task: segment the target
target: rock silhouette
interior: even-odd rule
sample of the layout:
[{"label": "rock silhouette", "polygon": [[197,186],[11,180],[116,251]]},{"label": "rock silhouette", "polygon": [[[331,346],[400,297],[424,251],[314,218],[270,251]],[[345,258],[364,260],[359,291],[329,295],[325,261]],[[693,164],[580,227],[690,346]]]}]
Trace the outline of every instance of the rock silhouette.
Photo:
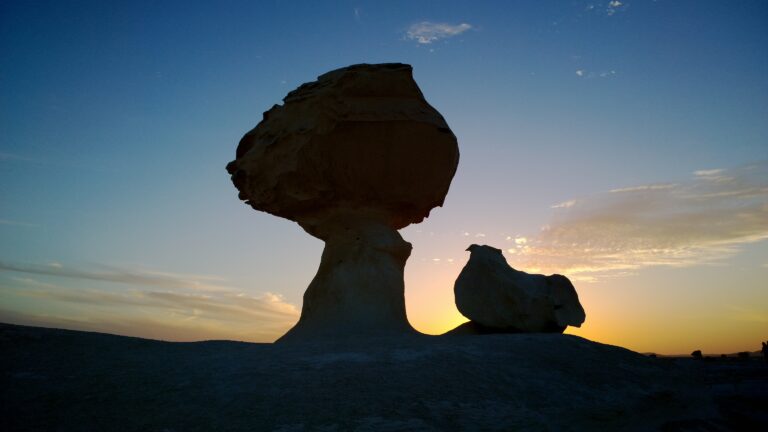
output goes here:
[{"label": "rock silhouette", "polygon": [[237,148],[236,157],[227,167],[241,199],[255,209],[295,221],[307,232],[325,242],[319,270],[305,293],[300,321],[280,341],[363,335],[379,335],[415,332],[408,323],[405,312],[403,270],[412,247],[396,230],[423,220],[434,207],[442,205],[458,164],[459,152],[456,138],[441,115],[427,103],[412,76],[412,66],[395,63],[354,65],[329,72],[287,94],[282,106],[276,105],[264,113],[263,120],[242,138]]},{"label": "rock silhouette", "polygon": [[762,346],[761,351],[766,362],[768,362],[768,342],[761,342]]},{"label": "rock silhouette", "polygon": [[459,275],[454,286],[455,299],[458,310],[472,321],[451,331],[455,333],[543,332],[562,332],[569,325],[578,327],[585,321],[585,314],[573,285],[565,276],[555,274],[550,276],[526,273],[510,267],[499,249],[484,245],[472,245],[466,250],[470,251],[470,259]]},{"label": "rock silhouette", "polygon": [[[339,343],[262,344],[225,341],[175,343],[75,331],[0,325],[0,431],[396,431],[599,431],[764,430],[760,428],[722,428],[705,420],[719,416],[709,392],[715,389],[739,389],[718,399],[737,409],[739,418],[764,416],[768,376],[760,368],[751,374],[752,386],[729,365],[726,373],[706,373],[721,382],[701,379],[701,367],[712,368],[716,363],[695,365],[651,359],[623,348],[595,343],[569,334],[505,334],[486,337],[442,338],[407,338],[396,336]],[[690,420],[691,427],[674,427],[677,420]],[[739,362],[745,369],[751,362]]]}]

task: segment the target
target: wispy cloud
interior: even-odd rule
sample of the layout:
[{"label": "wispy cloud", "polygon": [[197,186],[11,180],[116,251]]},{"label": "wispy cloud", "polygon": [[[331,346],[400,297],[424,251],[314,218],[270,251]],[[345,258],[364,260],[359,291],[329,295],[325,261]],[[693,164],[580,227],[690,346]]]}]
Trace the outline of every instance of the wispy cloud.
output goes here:
[{"label": "wispy cloud", "polygon": [[281,296],[271,293],[255,296],[233,292],[222,292],[214,294],[204,294],[184,292],[133,290],[117,292],[101,290],[91,290],[67,288],[40,282],[33,279],[17,279],[29,288],[21,292],[23,296],[52,301],[74,303],[80,305],[121,308],[135,306],[170,310],[182,316],[213,319],[229,322],[247,322],[252,325],[262,324],[265,319],[275,319],[292,322],[299,316],[295,306],[285,303]]},{"label": "wispy cloud", "polygon": [[576,204],[576,200],[569,200],[567,201],[552,205],[551,208],[568,208],[572,207]]},{"label": "wispy cloud", "polygon": [[0,225],[16,226],[23,227],[31,228],[38,227],[39,225],[31,223],[19,221],[10,220],[6,219],[0,219]]},{"label": "wispy cloud", "polygon": [[4,152],[0,151],[0,161],[8,161],[12,160],[28,162],[32,162],[34,160],[32,159],[27,157],[12,153]]},{"label": "wispy cloud", "polygon": [[81,170],[96,172],[114,172],[113,168],[109,167],[105,160],[100,163],[95,162],[85,163],[71,163],[63,162],[60,160],[46,160],[45,158],[31,157],[26,156],[13,153],[0,151],[0,162],[16,162],[35,165],[58,167],[70,169]]},{"label": "wispy cloud", "polygon": [[472,25],[465,23],[456,24],[440,23],[435,23],[427,21],[423,21],[410,26],[406,33],[406,39],[414,40],[421,44],[430,44],[436,41],[456,36],[461,34],[473,28]]},{"label": "wispy cloud", "polygon": [[676,187],[678,185],[671,183],[662,183],[656,184],[643,185],[631,187],[619,188],[610,190],[609,192],[614,193],[632,192],[651,191],[669,189]]},{"label": "wispy cloud", "polygon": [[615,76],[618,73],[614,70],[590,71],[583,69],[578,69],[574,72],[578,77],[587,79],[600,78],[607,78]]},{"label": "wispy cloud", "polygon": [[724,172],[726,170],[722,169],[709,169],[707,170],[700,170],[694,171],[694,175],[696,176],[703,177],[708,177],[717,176]]},{"label": "wispy cloud", "polygon": [[587,4],[584,10],[590,12],[594,12],[608,16],[613,16],[618,13],[626,11],[629,7],[629,3],[625,0],[624,1],[618,0],[610,0],[606,1]]},{"label": "wispy cloud", "polygon": [[87,269],[67,267],[58,262],[52,262],[46,265],[22,263],[15,263],[0,261],[0,270],[59,277],[101,281],[172,289],[176,288],[183,289],[191,289],[201,291],[225,291],[231,289],[219,283],[225,280],[216,276],[193,275],[187,275],[164,272],[120,268],[112,266],[99,265],[97,269]]},{"label": "wispy cloud", "polygon": [[768,163],[764,162],[731,170],[705,170],[695,172],[690,181],[677,183],[659,183],[621,188],[553,206],[556,212],[553,221],[537,235],[528,237],[528,242],[509,250],[514,265],[591,278],[603,277],[649,266],[687,266],[711,262],[732,255],[742,244],[768,239]]},{"label": "wispy cloud", "polygon": [[[20,311],[0,310],[0,321],[5,316],[13,316],[16,322],[58,326],[66,323],[71,328],[102,331],[116,331],[121,334],[149,337],[161,337],[179,340],[197,340],[214,337],[258,341],[270,341],[277,338],[295,323],[299,315],[298,309],[278,295],[269,292],[258,295],[247,294],[235,288],[218,285],[210,286],[206,281],[219,278],[156,272],[151,273],[124,270],[99,272],[65,267],[55,262],[48,265],[23,265],[2,263],[2,270],[24,273],[130,284],[129,288],[120,290],[75,288],[41,281],[28,277],[12,277],[0,284],[0,293],[5,297],[26,298],[25,304],[34,303],[36,313]],[[122,322],[135,322],[134,328],[122,328],[116,324]],[[59,311],[47,314],[43,311]],[[63,309],[59,305],[70,305]]]},{"label": "wispy cloud", "polygon": [[618,12],[621,12],[627,9],[629,5],[625,2],[618,0],[610,0],[607,4],[605,11],[608,16],[612,16]]}]

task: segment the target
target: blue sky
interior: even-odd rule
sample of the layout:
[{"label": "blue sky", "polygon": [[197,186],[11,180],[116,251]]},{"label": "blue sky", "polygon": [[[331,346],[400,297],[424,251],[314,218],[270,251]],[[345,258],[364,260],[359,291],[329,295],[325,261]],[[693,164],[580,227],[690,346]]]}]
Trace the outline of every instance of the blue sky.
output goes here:
[{"label": "blue sky", "polygon": [[[586,303],[588,320],[583,336],[652,351],[653,344],[631,330],[650,321],[682,330],[657,344],[670,351],[722,339],[711,349],[737,349],[731,334],[690,333],[713,320],[735,333],[755,335],[768,329],[768,295],[762,282],[768,274],[766,165],[768,148],[768,5],[759,1],[624,1],[458,2],[1,2],[0,9],[0,306],[5,321],[55,324],[177,339],[216,337],[268,340],[294,319],[323,247],[291,222],[256,212],[241,203],[224,169],[242,135],[291,89],[331,69],[355,63],[408,62],[428,101],[442,113],[459,139],[462,160],[444,206],[423,223],[402,231],[415,248],[406,270],[406,294],[411,321],[421,330],[435,332],[461,319],[452,306],[452,283],[465,260],[467,243],[487,243],[507,250],[507,260],[516,267],[569,274]],[[280,321],[243,315],[241,322],[225,324],[221,309],[201,307],[203,301],[243,309],[242,296],[280,311]],[[682,324],[673,317],[696,297],[702,306]],[[638,309],[636,318],[619,320],[614,310]],[[612,248],[611,259],[582,251],[607,249]],[[607,333],[607,327],[624,329],[622,334]]]}]

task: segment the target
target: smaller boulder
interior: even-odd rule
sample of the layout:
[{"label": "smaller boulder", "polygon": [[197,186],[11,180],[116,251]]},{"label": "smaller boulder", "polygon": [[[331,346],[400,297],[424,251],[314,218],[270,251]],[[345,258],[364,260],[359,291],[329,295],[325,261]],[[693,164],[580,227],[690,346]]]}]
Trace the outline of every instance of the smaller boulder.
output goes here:
[{"label": "smaller boulder", "polygon": [[459,275],[454,286],[455,300],[458,310],[486,333],[494,329],[500,332],[563,332],[567,326],[580,327],[585,320],[585,312],[580,303],[575,289],[567,277],[558,274],[547,276],[519,271],[509,266],[500,249],[485,245],[472,245],[466,250],[470,251],[470,259]]}]

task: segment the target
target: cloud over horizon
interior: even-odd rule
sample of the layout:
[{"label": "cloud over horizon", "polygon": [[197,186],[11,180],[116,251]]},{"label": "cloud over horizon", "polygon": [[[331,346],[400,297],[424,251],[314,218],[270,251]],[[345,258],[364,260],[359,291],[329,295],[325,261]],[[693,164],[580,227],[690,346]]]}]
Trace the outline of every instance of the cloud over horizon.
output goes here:
[{"label": "cloud over horizon", "polygon": [[730,170],[716,169],[695,171],[689,181],[677,183],[658,183],[613,189],[609,191],[553,205],[555,212],[554,220],[524,244],[518,244],[506,251],[512,265],[535,271],[566,273],[577,279],[592,280],[651,266],[667,266],[678,267],[709,263],[731,256],[738,251],[740,245],[768,239],[768,163],[762,162]]},{"label": "cloud over horizon", "polygon": [[406,32],[406,39],[414,40],[421,44],[430,44],[436,41],[456,36],[465,32],[473,28],[471,24],[463,23],[458,24],[438,23],[423,21],[411,25]]},{"label": "cloud over horizon", "polygon": [[300,315],[298,309],[278,295],[268,292],[258,295],[247,294],[240,290],[211,282],[223,280],[216,277],[130,270],[104,266],[104,270],[95,271],[66,267],[56,262],[45,265],[0,263],[0,270],[52,277],[111,282],[132,285],[126,289],[86,289],[45,282],[30,277],[12,277],[0,282],[0,295],[8,300],[34,302],[34,309],[25,311],[0,308],[0,321],[13,321],[24,324],[61,326],[86,330],[113,331],[121,334],[177,340],[195,340],[219,338],[266,342],[277,338],[295,323]]},{"label": "cloud over horizon", "polygon": [[172,273],[142,270],[138,269],[126,269],[113,266],[98,265],[99,270],[90,270],[78,268],[64,267],[60,262],[52,262],[45,265],[35,264],[5,262],[0,260],[0,271],[9,271],[48,276],[111,282],[133,285],[139,285],[172,289],[176,288],[185,289],[192,289],[202,291],[219,291],[231,289],[217,283],[224,282],[223,278],[213,276],[195,275],[184,275]]}]

